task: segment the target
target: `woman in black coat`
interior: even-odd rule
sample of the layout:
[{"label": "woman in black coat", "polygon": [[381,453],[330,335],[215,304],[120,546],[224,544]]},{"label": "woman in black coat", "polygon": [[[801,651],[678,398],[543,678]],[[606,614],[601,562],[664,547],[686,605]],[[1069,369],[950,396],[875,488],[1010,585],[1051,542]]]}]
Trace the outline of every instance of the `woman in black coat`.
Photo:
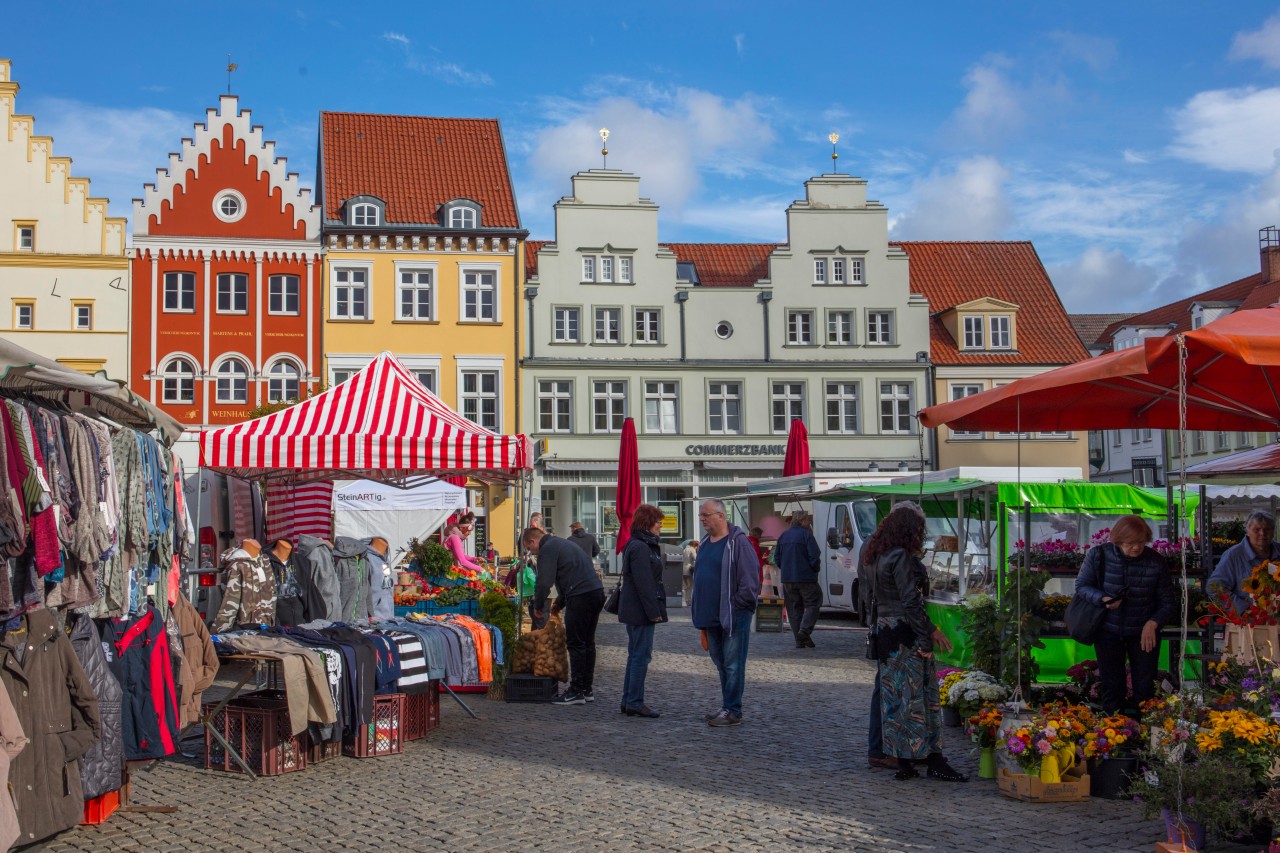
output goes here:
[{"label": "woman in black coat", "polygon": [[622,553],[622,583],[619,600],[618,619],[627,626],[628,652],[621,710],[625,715],[656,719],[660,714],[647,706],[644,701],[644,684],[652,653],[654,630],[657,623],[667,621],[666,594],[662,579],[663,566],[659,535],[664,514],[655,506],[643,503],[634,513],[631,535]]},{"label": "woman in black coat", "polygon": [[1076,581],[1075,590],[1108,610],[1102,633],[1095,642],[1102,706],[1112,715],[1124,707],[1128,693],[1126,681],[1126,656],[1132,677],[1132,710],[1153,697],[1158,665],[1160,628],[1174,618],[1177,606],[1171,575],[1165,558],[1148,546],[1153,534],[1145,520],[1133,514],[1119,519],[1110,530],[1110,543],[1092,548],[1087,554]]}]

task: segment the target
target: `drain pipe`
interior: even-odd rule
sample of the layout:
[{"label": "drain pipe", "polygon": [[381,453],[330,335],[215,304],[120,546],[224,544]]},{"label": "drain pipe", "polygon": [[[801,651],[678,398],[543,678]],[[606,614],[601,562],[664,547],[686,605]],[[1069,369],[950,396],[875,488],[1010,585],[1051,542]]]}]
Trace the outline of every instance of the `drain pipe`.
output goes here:
[{"label": "drain pipe", "polygon": [[684,363],[687,359],[686,338],[686,304],[689,298],[689,293],[685,290],[676,291],[675,298],[679,308],[680,340],[680,361]]},{"label": "drain pipe", "polygon": [[524,292],[528,308],[528,327],[527,331],[528,345],[528,357],[532,359],[535,355],[535,313],[534,301],[538,294],[538,286],[526,286]]},{"label": "drain pipe", "polygon": [[771,290],[761,290],[758,295],[758,302],[762,305],[763,311],[763,331],[764,353],[764,362],[771,362],[770,342],[769,304],[773,295]]}]

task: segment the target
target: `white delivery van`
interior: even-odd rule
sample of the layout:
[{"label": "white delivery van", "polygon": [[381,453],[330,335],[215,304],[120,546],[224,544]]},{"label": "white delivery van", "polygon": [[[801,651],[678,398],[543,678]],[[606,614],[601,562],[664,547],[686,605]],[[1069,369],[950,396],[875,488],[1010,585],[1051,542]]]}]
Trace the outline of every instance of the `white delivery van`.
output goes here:
[{"label": "white delivery van", "polygon": [[221,553],[246,538],[255,538],[265,546],[265,511],[261,488],[256,484],[203,470],[186,478],[184,491],[188,509],[195,529],[198,547],[194,548],[186,566],[187,592],[189,599],[207,622],[215,616],[221,601],[218,573],[218,558]]}]

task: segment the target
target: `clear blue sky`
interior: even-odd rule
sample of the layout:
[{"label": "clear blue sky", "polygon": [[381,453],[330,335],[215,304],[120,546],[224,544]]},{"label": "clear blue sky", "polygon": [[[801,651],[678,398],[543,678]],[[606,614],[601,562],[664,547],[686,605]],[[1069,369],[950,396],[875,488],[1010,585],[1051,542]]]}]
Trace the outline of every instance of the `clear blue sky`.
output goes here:
[{"label": "clear blue sky", "polygon": [[321,109],[501,118],[524,222],[533,237],[552,237],[552,203],[568,191],[572,172],[600,164],[598,127],[611,128],[609,166],[639,173],[643,192],[662,206],[661,238],[674,241],[784,241],[786,204],[803,194],[803,179],[830,169],[828,132],[839,131],[840,170],[868,178],[870,195],[888,205],[895,239],[1032,239],[1071,311],[1139,310],[1257,271],[1257,228],[1280,223],[1280,5],[1274,3],[1110,2],[1102,3],[641,3],[339,4],[25,3],[9,8],[0,54],[13,59],[21,110],[35,113],[38,126],[120,214],[224,90],[227,52],[238,65],[231,88],[308,184],[314,183],[317,115]]}]

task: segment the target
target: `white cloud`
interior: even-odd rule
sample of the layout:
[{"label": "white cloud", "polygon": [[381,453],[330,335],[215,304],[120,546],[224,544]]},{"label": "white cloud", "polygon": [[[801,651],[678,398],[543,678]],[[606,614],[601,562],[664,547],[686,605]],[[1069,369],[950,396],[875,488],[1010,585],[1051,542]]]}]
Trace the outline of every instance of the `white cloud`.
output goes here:
[{"label": "white cloud", "polygon": [[1149,158],[1145,155],[1131,149],[1124,149],[1122,155],[1125,163],[1134,164],[1146,164],[1150,162]]},{"label": "white cloud", "polygon": [[[436,58],[424,59],[413,49],[411,38],[401,33],[390,31],[383,33],[383,39],[398,45],[404,56],[405,67],[412,71],[430,76],[449,84],[472,86],[489,86],[494,84],[493,78],[486,72],[469,70],[458,63]],[[437,49],[431,48],[432,53],[440,53]]]},{"label": "white cloud", "polygon": [[544,109],[554,123],[533,132],[528,163],[538,186],[551,189],[557,197],[568,189],[567,179],[579,170],[600,167],[600,127],[610,128],[608,167],[634,172],[642,178],[641,193],[663,206],[663,219],[680,220],[687,204],[698,195],[704,173],[735,177],[764,171],[757,157],[774,142],[775,133],[756,102],[750,95],[732,101],[703,90],[689,89],[662,90],[640,85],[632,95],[605,97],[582,104],[561,99],[548,102]]},{"label": "white cloud", "polygon": [[746,38],[744,33],[739,33],[734,36],[735,50],[740,57],[745,54]]},{"label": "white cloud", "polygon": [[891,224],[894,239],[953,240],[988,240],[1001,238],[1012,219],[1011,203],[1006,189],[1011,176],[1011,172],[993,157],[977,156],[958,162],[953,171],[932,174],[915,182],[905,212]]},{"label": "white cloud", "polygon": [[953,121],[964,134],[978,141],[995,141],[1022,126],[1025,120],[1025,112],[1020,91],[1005,75],[1012,64],[1007,58],[996,56],[970,68],[964,79],[968,91],[964,100],[953,116]]},{"label": "white cloud", "polygon": [[383,38],[387,40],[399,43],[406,46],[411,45],[411,40],[406,35],[390,31],[383,34]]},{"label": "white cloud", "polygon": [[72,175],[90,179],[93,196],[110,198],[109,213],[114,216],[132,216],[132,198],[141,196],[144,184],[154,182],[157,168],[167,167],[169,152],[178,150],[181,138],[191,136],[195,117],[203,119],[203,115],[183,115],[156,108],[110,108],[69,99],[41,97],[24,102],[23,111],[29,110],[36,115],[36,133],[54,137],[54,154],[73,158]]},{"label": "white cloud", "polygon": [[1273,68],[1280,68],[1280,12],[1268,19],[1258,30],[1237,33],[1228,55],[1234,59],[1256,59]]},{"label": "white cloud", "polygon": [[1169,149],[1175,156],[1216,169],[1263,174],[1270,172],[1275,166],[1277,147],[1280,142],[1280,88],[1248,88],[1206,91],[1196,94],[1173,115],[1177,136]]},{"label": "white cloud", "polygon": [[1101,72],[1114,64],[1118,54],[1117,46],[1114,39],[1066,31],[1058,31],[1049,34],[1050,40],[1057,43],[1063,55],[1071,59],[1081,62],[1094,72]]},{"label": "white cloud", "polygon": [[1151,300],[1151,292],[1156,283],[1158,276],[1156,269],[1133,261],[1119,250],[1092,244],[1074,261],[1058,264],[1047,264],[1046,268],[1067,311],[1071,313],[1107,313],[1138,312],[1150,309],[1154,304]]},{"label": "white cloud", "polygon": [[[786,209],[791,199],[785,196],[756,196],[749,198],[727,198],[691,205],[684,214],[682,225],[705,230],[707,233],[727,235],[734,239],[749,242],[784,242],[786,238]],[[676,242],[682,241],[664,235],[661,239]]]},{"label": "white cloud", "polygon": [[1072,168],[1064,163],[1060,171],[1048,176],[1037,173],[1022,173],[1010,184],[1009,195],[1015,200],[1017,225],[1024,233],[1074,238],[1090,242],[1105,242],[1142,246],[1147,253],[1156,247],[1169,248],[1169,233],[1176,229],[1176,217],[1184,214],[1186,209],[1177,204],[1183,188],[1179,184],[1154,180],[1124,181],[1107,172]]}]

